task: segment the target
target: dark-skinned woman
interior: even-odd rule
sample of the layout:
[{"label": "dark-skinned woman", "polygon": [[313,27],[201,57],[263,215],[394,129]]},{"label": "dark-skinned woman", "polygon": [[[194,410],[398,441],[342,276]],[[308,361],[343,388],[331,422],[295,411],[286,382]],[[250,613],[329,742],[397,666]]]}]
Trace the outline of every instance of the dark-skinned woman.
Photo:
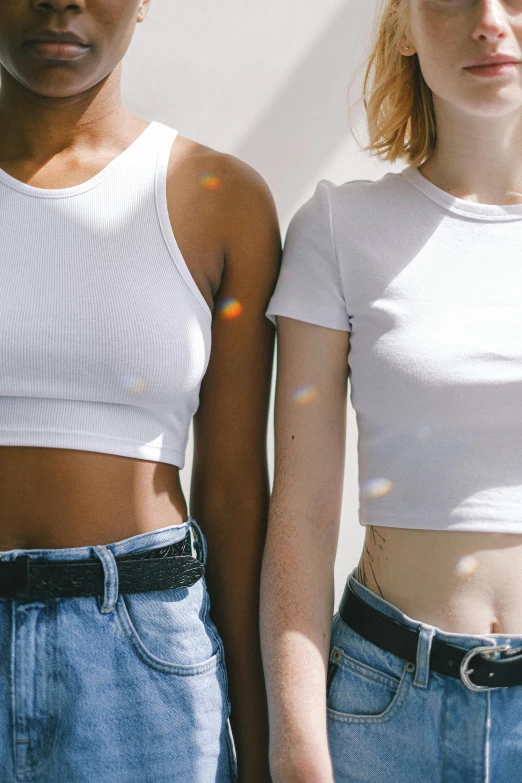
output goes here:
[{"label": "dark-skinned woman", "polygon": [[[121,64],[137,23],[144,22],[151,0],[11,0],[0,5],[0,258],[2,285],[0,319],[0,780],[83,783],[200,783],[268,780],[266,712],[258,633],[258,586],[267,510],[266,430],[274,329],[263,315],[279,269],[280,241],[273,200],[263,180],[244,163],[183,137],[167,124],[138,118],[123,107],[120,94]],[[179,481],[192,418],[194,422],[194,456],[189,509]]]}]

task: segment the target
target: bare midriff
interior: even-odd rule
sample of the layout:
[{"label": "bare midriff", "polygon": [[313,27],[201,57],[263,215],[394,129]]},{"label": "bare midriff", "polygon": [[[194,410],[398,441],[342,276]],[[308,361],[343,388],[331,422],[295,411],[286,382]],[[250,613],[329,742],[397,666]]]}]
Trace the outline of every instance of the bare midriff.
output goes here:
[{"label": "bare midriff", "polygon": [[486,532],[437,531],[369,526],[366,530],[364,549],[355,576],[375,593],[394,605],[411,618],[437,627],[444,631],[466,634],[522,634],[522,534]]},{"label": "bare midriff", "polygon": [[109,543],[166,526],[180,524],[187,520],[187,509],[179,478],[179,468],[173,465],[95,452],[37,447],[1,446],[0,451],[0,551],[18,548],[29,549],[74,547]]}]

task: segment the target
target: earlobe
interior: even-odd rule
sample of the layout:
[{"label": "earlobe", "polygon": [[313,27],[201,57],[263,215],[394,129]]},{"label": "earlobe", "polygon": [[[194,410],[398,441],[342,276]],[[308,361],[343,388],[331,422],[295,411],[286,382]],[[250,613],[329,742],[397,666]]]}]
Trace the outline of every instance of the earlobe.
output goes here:
[{"label": "earlobe", "polygon": [[415,47],[409,41],[403,40],[400,46],[400,53],[405,56],[411,56],[416,53]]}]

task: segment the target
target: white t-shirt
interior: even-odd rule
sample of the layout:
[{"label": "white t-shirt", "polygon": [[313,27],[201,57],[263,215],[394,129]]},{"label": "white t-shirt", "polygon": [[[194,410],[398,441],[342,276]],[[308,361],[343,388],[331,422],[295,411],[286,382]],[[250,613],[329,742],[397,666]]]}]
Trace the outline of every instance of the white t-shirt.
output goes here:
[{"label": "white t-shirt", "polygon": [[273,320],[279,315],[351,333],[349,358],[352,402],[357,418],[361,524],[393,527],[522,533],[522,204],[503,206],[478,204],[454,197],[433,185],[413,166],[398,174],[388,174],[377,182],[355,181],[338,186],[322,181],[313,196],[295,215],[288,231],[281,274],[266,315]]}]

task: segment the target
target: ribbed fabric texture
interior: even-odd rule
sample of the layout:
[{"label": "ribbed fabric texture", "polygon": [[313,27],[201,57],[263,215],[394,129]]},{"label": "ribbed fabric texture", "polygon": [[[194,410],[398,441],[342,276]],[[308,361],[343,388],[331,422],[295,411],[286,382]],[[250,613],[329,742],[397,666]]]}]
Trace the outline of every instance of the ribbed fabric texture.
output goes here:
[{"label": "ribbed fabric texture", "polygon": [[54,447],[102,452],[183,466],[191,419],[198,407],[200,385],[209,361],[211,337],[211,314],[182,257],[173,234],[167,209],[166,188],[167,165],[176,130],[154,120],[128,148],[94,177],[76,187],[46,190],[22,183],[0,169],[0,263],[3,283],[0,304],[0,444]]}]

